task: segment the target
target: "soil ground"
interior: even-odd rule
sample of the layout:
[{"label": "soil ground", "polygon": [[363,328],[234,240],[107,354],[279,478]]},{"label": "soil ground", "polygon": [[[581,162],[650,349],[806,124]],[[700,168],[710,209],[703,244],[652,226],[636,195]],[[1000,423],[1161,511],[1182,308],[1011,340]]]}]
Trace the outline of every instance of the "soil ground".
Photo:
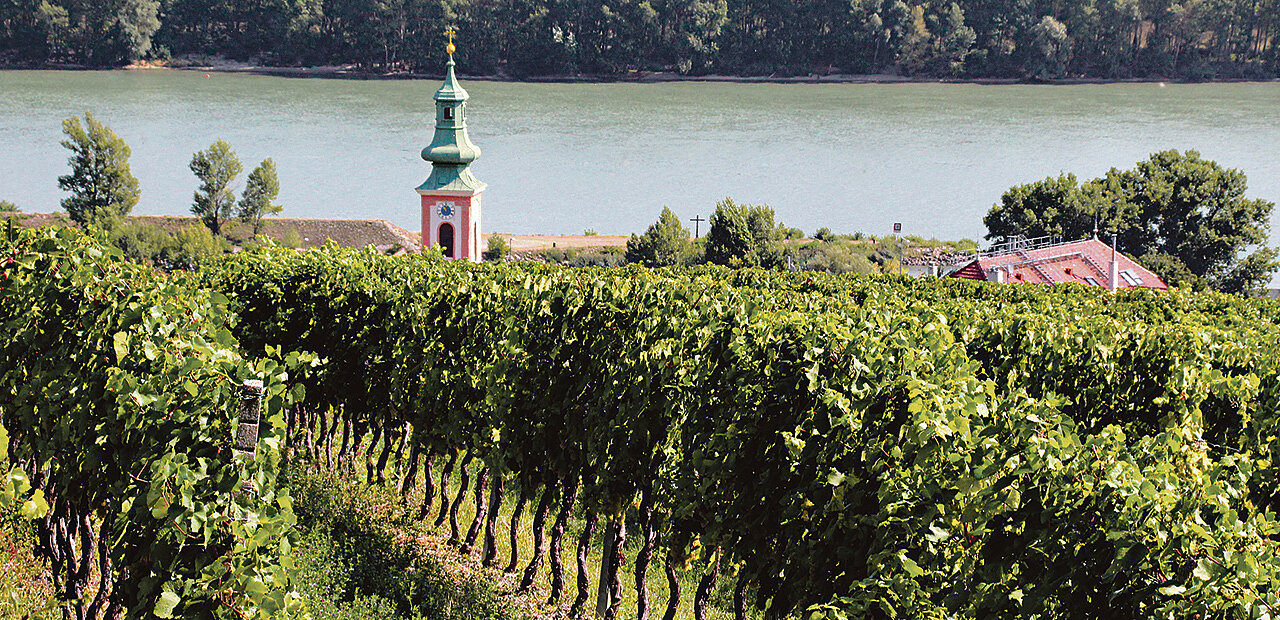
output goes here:
[{"label": "soil ground", "polygon": [[618,246],[625,247],[629,237],[625,236],[590,235],[526,235],[498,234],[505,239],[513,251],[530,251],[554,248],[596,248],[610,246]]}]

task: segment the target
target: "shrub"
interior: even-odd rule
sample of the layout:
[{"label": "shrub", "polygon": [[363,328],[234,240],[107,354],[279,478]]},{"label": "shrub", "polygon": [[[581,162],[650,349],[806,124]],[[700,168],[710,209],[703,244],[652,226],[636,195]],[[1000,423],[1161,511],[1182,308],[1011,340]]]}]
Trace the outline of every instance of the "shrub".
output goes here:
[{"label": "shrub", "polygon": [[304,240],[296,229],[290,228],[283,236],[280,241],[282,245],[292,248],[303,248]]},{"label": "shrub", "polygon": [[488,261],[497,262],[503,261],[510,252],[510,247],[502,236],[495,233],[488,236],[488,249],[482,253],[484,260]]}]

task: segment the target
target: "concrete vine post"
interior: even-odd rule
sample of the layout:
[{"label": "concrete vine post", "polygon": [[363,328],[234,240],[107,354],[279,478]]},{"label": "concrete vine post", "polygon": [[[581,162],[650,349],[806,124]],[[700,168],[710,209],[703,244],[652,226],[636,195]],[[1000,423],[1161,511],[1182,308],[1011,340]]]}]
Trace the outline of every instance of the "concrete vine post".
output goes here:
[{"label": "concrete vine post", "polygon": [[[235,448],[238,453],[248,456],[251,460],[256,457],[256,449],[258,437],[263,387],[262,380],[251,379],[243,381],[243,390],[241,394],[240,413],[236,436]],[[254,485],[252,480],[246,480],[242,486],[243,490],[254,491]]]},{"label": "concrete vine post", "polygon": [[610,588],[612,576],[610,571],[611,563],[611,553],[616,546],[618,527],[616,521],[611,519],[607,524],[602,544],[602,557],[597,584],[597,603],[595,617],[604,618],[612,603]]}]

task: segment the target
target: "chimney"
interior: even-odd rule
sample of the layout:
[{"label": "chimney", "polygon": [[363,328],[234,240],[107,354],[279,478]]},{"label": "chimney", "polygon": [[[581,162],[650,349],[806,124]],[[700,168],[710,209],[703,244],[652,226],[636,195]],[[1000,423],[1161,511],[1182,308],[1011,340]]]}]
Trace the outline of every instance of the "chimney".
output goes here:
[{"label": "chimney", "polygon": [[1116,238],[1113,232],[1112,241],[1112,251],[1111,260],[1109,264],[1108,277],[1108,286],[1110,291],[1114,293],[1117,289],[1118,271],[1118,263],[1116,259]]}]

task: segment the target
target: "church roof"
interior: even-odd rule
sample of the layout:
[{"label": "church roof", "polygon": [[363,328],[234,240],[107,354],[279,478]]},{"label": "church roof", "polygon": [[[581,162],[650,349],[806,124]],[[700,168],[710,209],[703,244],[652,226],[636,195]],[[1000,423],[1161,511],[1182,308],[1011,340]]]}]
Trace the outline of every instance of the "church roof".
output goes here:
[{"label": "church roof", "polygon": [[[268,217],[263,219],[261,233],[280,242],[291,233],[297,233],[303,247],[318,247],[331,240],[343,247],[360,247],[373,246],[385,252],[401,249],[416,253],[420,247],[420,237],[390,222],[383,220],[323,218],[290,218]],[[199,219],[193,216],[130,215],[127,221],[145,224],[173,233],[191,226],[203,226]],[[65,213],[2,213],[0,217],[16,219],[23,227],[33,228],[55,225],[77,227]],[[224,234],[234,242],[241,242],[252,237],[252,226],[231,218],[222,227]]]},{"label": "church roof", "polygon": [[446,75],[443,84],[435,93],[434,98],[437,101],[448,101],[453,102],[469,100],[469,95],[465,89],[461,86],[456,77],[455,72],[455,63],[451,54],[447,64]]}]

